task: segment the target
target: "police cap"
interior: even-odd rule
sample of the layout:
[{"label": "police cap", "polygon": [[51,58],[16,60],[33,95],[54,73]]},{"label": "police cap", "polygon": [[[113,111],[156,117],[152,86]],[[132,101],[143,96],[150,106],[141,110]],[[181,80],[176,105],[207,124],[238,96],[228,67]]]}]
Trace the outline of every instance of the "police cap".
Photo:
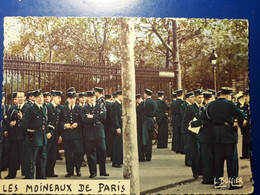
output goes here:
[{"label": "police cap", "polygon": [[164,95],[164,91],[158,91],[158,95],[159,97]]},{"label": "police cap", "polygon": [[136,99],[138,99],[142,97],[141,94],[136,94]]},{"label": "police cap", "polygon": [[52,97],[53,96],[62,96],[62,92],[61,91],[53,90],[51,92]]},{"label": "police cap", "polygon": [[95,87],[94,90],[96,92],[103,93],[103,91],[104,89],[100,87]]},{"label": "police cap", "polygon": [[145,93],[150,96],[154,93],[149,89],[145,89],[144,93]]},{"label": "police cap", "polygon": [[90,97],[95,96],[95,91],[87,91],[86,94],[87,97]]},{"label": "police cap", "polygon": [[44,92],[43,95],[44,97],[51,96],[50,92]]},{"label": "police cap", "polygon": [[213,94],[211,92],[207,91],[203,92],[203,97],[207,99],[211,98]]},{"label": "police cap", "polygon": [[189,92],[185,94],[185,97],[188,98],[194,96],[194,92]]},{"label": "police cap", "polygon": [[249,95],[249,89],[245,89],[244,93],[242,94],[246,95]]},{"label": "police cap", "polygon": [[195,96],[202,95],[203,91],[203,89],[198,89],[194,91],[194,94]]},{"label": "police cap", "polygon": [[33,90],[32,94],[34,97],[38,97],[38,96],[43,94],[43,93],[42,89],[39,89],[34,91]]},{"label": "police cap", "polygon": [[232,94],[233,90],[232,88],[226,87],[222,87],[221,90],[221,94],[228,95]]}]

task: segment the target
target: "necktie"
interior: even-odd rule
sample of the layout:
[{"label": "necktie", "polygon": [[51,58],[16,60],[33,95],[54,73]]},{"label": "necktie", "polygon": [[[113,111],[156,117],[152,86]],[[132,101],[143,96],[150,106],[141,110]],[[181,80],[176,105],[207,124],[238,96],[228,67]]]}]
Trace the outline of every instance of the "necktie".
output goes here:
[{"label": "necktie", "polygon": [[21,109],[21,105],[19,105],[18,107],[19,111]]},{"label": "necktie", "polygon": [[41,107],[40,105],[40,110],[43,111],[42,105]]},{"label": "necktie", "polygon": [[70,106],[70,110],[72,111],[72,106]]}]

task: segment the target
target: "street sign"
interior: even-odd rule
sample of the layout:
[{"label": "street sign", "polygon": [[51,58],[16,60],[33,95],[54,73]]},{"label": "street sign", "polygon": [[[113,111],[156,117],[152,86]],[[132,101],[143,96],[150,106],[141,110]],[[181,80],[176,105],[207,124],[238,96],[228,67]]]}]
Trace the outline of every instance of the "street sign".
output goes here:
[{"label": "street sign", "polygon": [[175,75],[174,72],[165,72],[161,71],[160,73],[159,71],[159,77],[163,77],[174,78]]}]

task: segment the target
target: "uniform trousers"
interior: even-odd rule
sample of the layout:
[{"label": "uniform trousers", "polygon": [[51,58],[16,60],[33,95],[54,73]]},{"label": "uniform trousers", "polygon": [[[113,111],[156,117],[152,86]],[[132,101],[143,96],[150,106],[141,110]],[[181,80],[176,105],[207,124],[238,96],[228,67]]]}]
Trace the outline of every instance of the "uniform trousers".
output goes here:
[{"label": "uniform trousers", "polygon": [[46,172],[46,176],[49,176],[54,174],[54,169],[56,162],[58,146],[57,140],[55,139],[48,139],[47,142],[47,157]]},{"label": "uniform trousers", "polygon": [[[100,175],[104,175],[106,172],[106,165],[105,167],[106,159],[106,146],[104,137],[99,139],[93,140],[86,140],[84,141],[85,149],[87,156],[87,160],[89,168],[90,174],[92,175],[97,174],[97,170],[96,166],[97,162],[97,157],[99,161],[99,169]],[[98,157],[96,156],[99,155]]]},{"label": "uniform trousers", "polygon": [[22,175],[25,175],[25,160],[24,151],[25,147],[24,142],[23,140],[7,140],[9,147],[10,145],[9,158],[9,170],[8,175],[11,177],[16,177],[17,171],[18,170],[20,169],[20,165],[21,165]]},{"label": "uniform trousers", "polygon": [[203,180],[208,182],[213,183],[214,181],[214,171],[215,173],[214,166],[214,145],[211,143],[200,142],[201,150],[202,169],[203,176]]},{"label": "uniform trousers", "polygon": [[74,139],[72,140],[64,140],[65,159],[66,163],[66,169],[67,173],[72,174],[73,176],[74,172],[74,167],[76,167],[76,171],[77,173],[80,172],[80,169],[82,161],[82,149],[83,151],[82,145],[82,141],[79,139]]},{"label": "uniform trousers", "polygon": [[122,133],[120,134],[116,134],[114,138],[113,149],[113,163],[116,164],[121,165],[123,162],[123,146],[122,137]]},{"label": "uniform trousers", "polygon": [[185,134],[182,134],[181,139],[182,137],[182,142],[184,146],[183,149],[184,147],[185,159],[185,165],[191,165],[192,161],[191,154],[190,141],[191,143],[191,133],[189,132]]},{"label": "uniform trousers", "polygon": [[200,146],[198,141],[197,134],[191,132],[190,135],[190,144],[191,160],[191,164],[193,175],[194,177],[195,175],[195,177],[199,175],[200,163]]},{"label": "uniform trousers", "polygon": [[174,151],[180,153],[178,152],[183,152],[183,149],[181,147],[181,126],[173,126],[173,130],[174,138],[173,144],[174,148],[173,149]]},{"label": "uniform trousers", "polygon": [[157,148],[167,148],[168,146],[168,123],[166,119],[165,121],[163,121],[159,123],[158,124],[158,139]]},{"label": "uniform trousers", "polygon": [[234,171],[234,155],[236,143],[216,143],[214,144],[215,162],[215,175],[217,179],[218,179],[224,175],[224,164],[225,158],[227,161],[227,168],[228,178],[233,177],[235,176]]},{"label": "uniform trousers", "polygon": [[45,175],[46,167],[46,162],[47,158],[46,149],[46,145],[40,146],[27,145],[25,146],[26,162],[26,171],[25,178],[28,179],[34,179],[35,168],[36,166],[36,179],[46,179],[46,173]]}]

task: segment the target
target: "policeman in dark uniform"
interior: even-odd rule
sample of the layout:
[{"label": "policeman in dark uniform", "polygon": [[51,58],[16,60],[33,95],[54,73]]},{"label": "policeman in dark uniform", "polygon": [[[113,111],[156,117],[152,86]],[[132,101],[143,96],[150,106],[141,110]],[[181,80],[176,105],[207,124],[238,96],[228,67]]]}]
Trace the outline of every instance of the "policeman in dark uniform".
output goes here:
[{"label": "policeman in dark uniform", "polygon": [[44,102],[47,106],[48,102],[49,104],[51,100],[51,93],[49,92],[45,92],[43,94],[44,98]]},{"label": "policeman in dark uniform", "polygon": [[26,174],[25,173],[25,168],[24,147],[24,132],[22,128],[21,127],[21,120],[23,116],[26,112],[29,106],[25,104],[25,96],[24,92],[18,92],[17,94],[17,98],[18,104],[13,107],[13,109],[10,115],[7,120],[10,127],[7,129],[8,133],[7,140],[9,146],[10,144],[9,159],[9,170],[8,175],[4,178],[7,179],[11,179],[16,177],[17,171],[18,170],[19,170],[21,164],[22,171],[22,175]]},{"label": "policeman in dark uniform", "polygon": [[181,123],[182,125],[181,119],[180,106],[183,102],[183,90],[181,89],[176,91],[177,95],[177,99],[173,102],[172,107],[172,120],[174,136],[174,151],[177,153],[183,153],[181,146]]},{"label": "policeman in dark uniform", "polygon": [[31,105],[29,106],[33,105],[34,101],[35,101],[35,97],[33,95],[33,91],[30,91],[26,93],[27,100],[26,104]]},{"label": "policeman in dark uniform", "polygon": [[78,177],[82,176],[80,169],[81,168],[82,156],[83,148],[81,138],[82,134],[81,115],[81,107],[77,105],[76,104],[76,92],[74,87],[67,89],[67,100],[68,104],[61,110],[60,119],[60,125],[62,129],[62,139],[64,142],[65,155],[66,163],[66,169],[67,173],[64,177],[69,177],[74,175],[74,167],[76,168],[76,172]]},{"label": "policeman in dark uniform", "polygon": [[141,94],[137,94],[136,97],[136,106],[137,122],[137,131],[138,147],[138,153],[139,161],[141,162],[145,161],[144,149],[143,140],[143,132],[142,128],[143,122],[145,118],[144,112],[140,105],[141,105],[143,101],[142,98]]},{"label": "policeman in dark uniform", "polygon": [[[9,155],[10,157],[9,152],[11,147],[8,141],[7,140],[8,132],[8,128],[10,128],[10,122],[8,125],[8,120],[6,120],[7,124],[5,131],[2,133],[4,134],[3,141],[3,149],[2,162],[2,166],[1,171],[3,171],[7,170],[8,167],[9,169]],[[7,119],[9,118],[13,110],[16,106],[18,102],[17,101],[17,92],[13,92],[12,96],[13,100],[13,105],[8,109],[7,114]]]},{"label": "policeman in dark uniform", "polygon": [[122,91],[120,90],[116,92],[115,102],[112,104],[111,112],[112,130],[114,134],[113,150],[112,167],[119,168],[121,168],[121,166],[123,162],[123,152],[122,133]]},{"label": "policeman in dark uniform", "polygon": [[41,89],[32,92],[35,98],[35,103],[31,106],[29,106],[25,114],[21,120],[21,125],[26,132],[25,139],[26,166],[26,170],[25,179],[35,179],[34,170],[36,166],[36,179],[46,179],[45,171],[46,167],[46,157],[47,159],[46,148],[47,142],[46,131],[48,130],[47,109],[44,103],[43,93]]},{"label": "policeman in dark uniform", "polygon": [[52,100],[53,101],[48,104],[47,103],[48,115],[48,119],[47,144],[47,156],[46,175],[48,177],[58,177],[58,175],[54,173],[54,169],[56,162],[57,153],[58,147],[58,140],[62,138],[60,137],[59,133],[59,129],[58,124],[59,124],[60,116],[59,116],[61,111],[58,107],[61,101],[62,92],[60,91],[52,90],[51,92]]},{"label": "policeman in dark uniform", "polygon": [[157,110],[157,104],[151,97],[153,93],[150,89],[145,89],[144,94],[144,100],[140,105],[141,107],[141,111],[143,111],[145,116],[144,119],[142,127],[143,133],[143,142],[144,146],[145,160],[147,161],[151,161],[152,157],[152,143],[154,128],[154,121],[153,117],[155,117]]},{"label": "policeman in dark uniform", "polygon": [[246,124],[246,120],[244,120],[245,116],[235,105],[235,104],[230,101],[231,99],[232,89],[226,87],[221,89],[221,94],[218,99],[209,103],[207,109],[206,109],[208,116],[212,121],[213,125],[213,138],[215,158],[215,188],[220,189],[218,188],[227,187],[223,181],[224,160],[227,159],[227,169],[230,185],[230,189],[238,188],[242,187],[238,180],[239,179],[235,176],[234,167],[234,153],[238,138],[237,132],[235,130],[233,125],[234,123],[234,119],[236,118],[240,127],[245,126]]},{"label": "policeman in dark uniform", "polygon": [[[198,134],[195,133],[191,131],[189,131],[190,135],[190,139],[189,148],[191,155],[191,160],[192,164],[191,164],[193,175],[194,178],[197,179],[199,174],[200,162],[200,152],[199,139]],[[183,119],[183,124],[185,124],[187,129],[190,123],[194,118],[198,119],[200,116],[202,109],[201,110],[201,105],[203,101],[203,94],[202,96],[203,90],[201,89],[197,89],[199,90],[194,91],[195,99],[194,104],[188,106],[185,111]]]},{"label": "policeman in dark uniform", "polygon": [[106,145],[107,157],[112,157],[113,145],[113,136],[111,120],[111,108],[113,103],[111,99],[113,97],[109,94],[107,94],[105,95],[106,105],[106,110],[107,110],[106,114],[106,118],[103,123],[104,124],[105,134]]},{"label": "policeman in dark uniform", "polygon": [[4,137],[4,131],[6,131],[8,125],[7,120],[8,105],[5,104],[5,94],[3,91],[2,96],[2,105],[1,110],[2,108],[1,121],[0,138],[0,180],[1,178],[1,172],[2,158],[4,140],[3,141]]},{"label": "policeman in dark uniform", "polygon": [[[171,124],[173,127],[173,113],[172,115],[173,111],[173,104],[177,97],[177,95],[176,91],[173,91],[172,94],[173,99],[172,100],[170,105],[171,115],[172,117]],[[172,137],[172,143],[171,150],[174,151],[175,151],[174,144],[174,130],[173,128]]]},{"label": "policeman in dark uniform", "polygon": [[196,121],[192,121],[191,123],[191,127],[197,127],[201,126],[199,133],[199,139],[201,150],[201,159],[202,169],[203,179],[202,184],[214,184],[214,153],[212,129],[212,125],[211,120],[208,119],[206,113],[205,108],[210,101],[211,103],[213,94],[210,92],[205,92],[203,93],[204,101],[205,105],[203,106],[203,110],[200,117]]},{"label": "policeman in dark uniform", "polygon": [[194,102],[194,94],[193,92],[189,92],[185,94],[186,100],[181,104],[180,109],[182,123],[181,130],[181,146],[182,150],[185,154],[185,166],[191,166],[191,158],[190,141],[191,134],[190,131],[188,129],[188,123],[190,122],[188,118],[188,120],[183,120],[185,112],[186,112],[187,107],[193,104]]},{"label": "policeman in dark uniform", "polygon": [[104,125],[100,122],[105,119],[106,115],[106,114],[100,105],[96,103],[96,101],[95,92],[91,91],[88,91],[87,93],[89,97],[89,103],[82,109],[81,116],[83,127],[83,133],[85,149],[87,155],[88,163],[90,174],[89,178],[93,178],[97,176],[97,170],[96,166],[97,158],[97,153],[99,156],[99,164],[100,176],[109,176],[109,175],[106,171],[106,151]]},{"label": "policeman in dark uniform", "polygon": [[167,148],[168,146],[168,113],[167,113],[170,109],[170,108],[163,99],[164,99],[164,92],[162,91],[158,91],[158,100],[156,101],[157,105],[157,108],[156,121],[158,124],[158,139],[157,148]]},{"label": "policeman in dark uniform", "polygon": [[85,106],[86,102],[86,93],[84,92],[80,92],[78,95],[79,101],[78,105],[82,107],[83,108]]},{"label": "policeman in dark uniform", "polygon": [[250,122],[251,124],[250,115],[250,110],[249,93],[249,89],[246,89],[243,94],[245,101],[243,108],[243,112],[246,114],[246,118],[248,122],[246,126],[241,128],[242,136],[242,157],[241,155],[240,159],[249,159],[249,158],[251,154],[251,135]]},{"label": "policeman in dark uniform", "polygon": [[94,89],[96,97],[96,103],[100,104],[103,108],[105,107],[106,103],[105,98],[104,100],[103,93],[104,89],[99,87],[95,87]]}]

